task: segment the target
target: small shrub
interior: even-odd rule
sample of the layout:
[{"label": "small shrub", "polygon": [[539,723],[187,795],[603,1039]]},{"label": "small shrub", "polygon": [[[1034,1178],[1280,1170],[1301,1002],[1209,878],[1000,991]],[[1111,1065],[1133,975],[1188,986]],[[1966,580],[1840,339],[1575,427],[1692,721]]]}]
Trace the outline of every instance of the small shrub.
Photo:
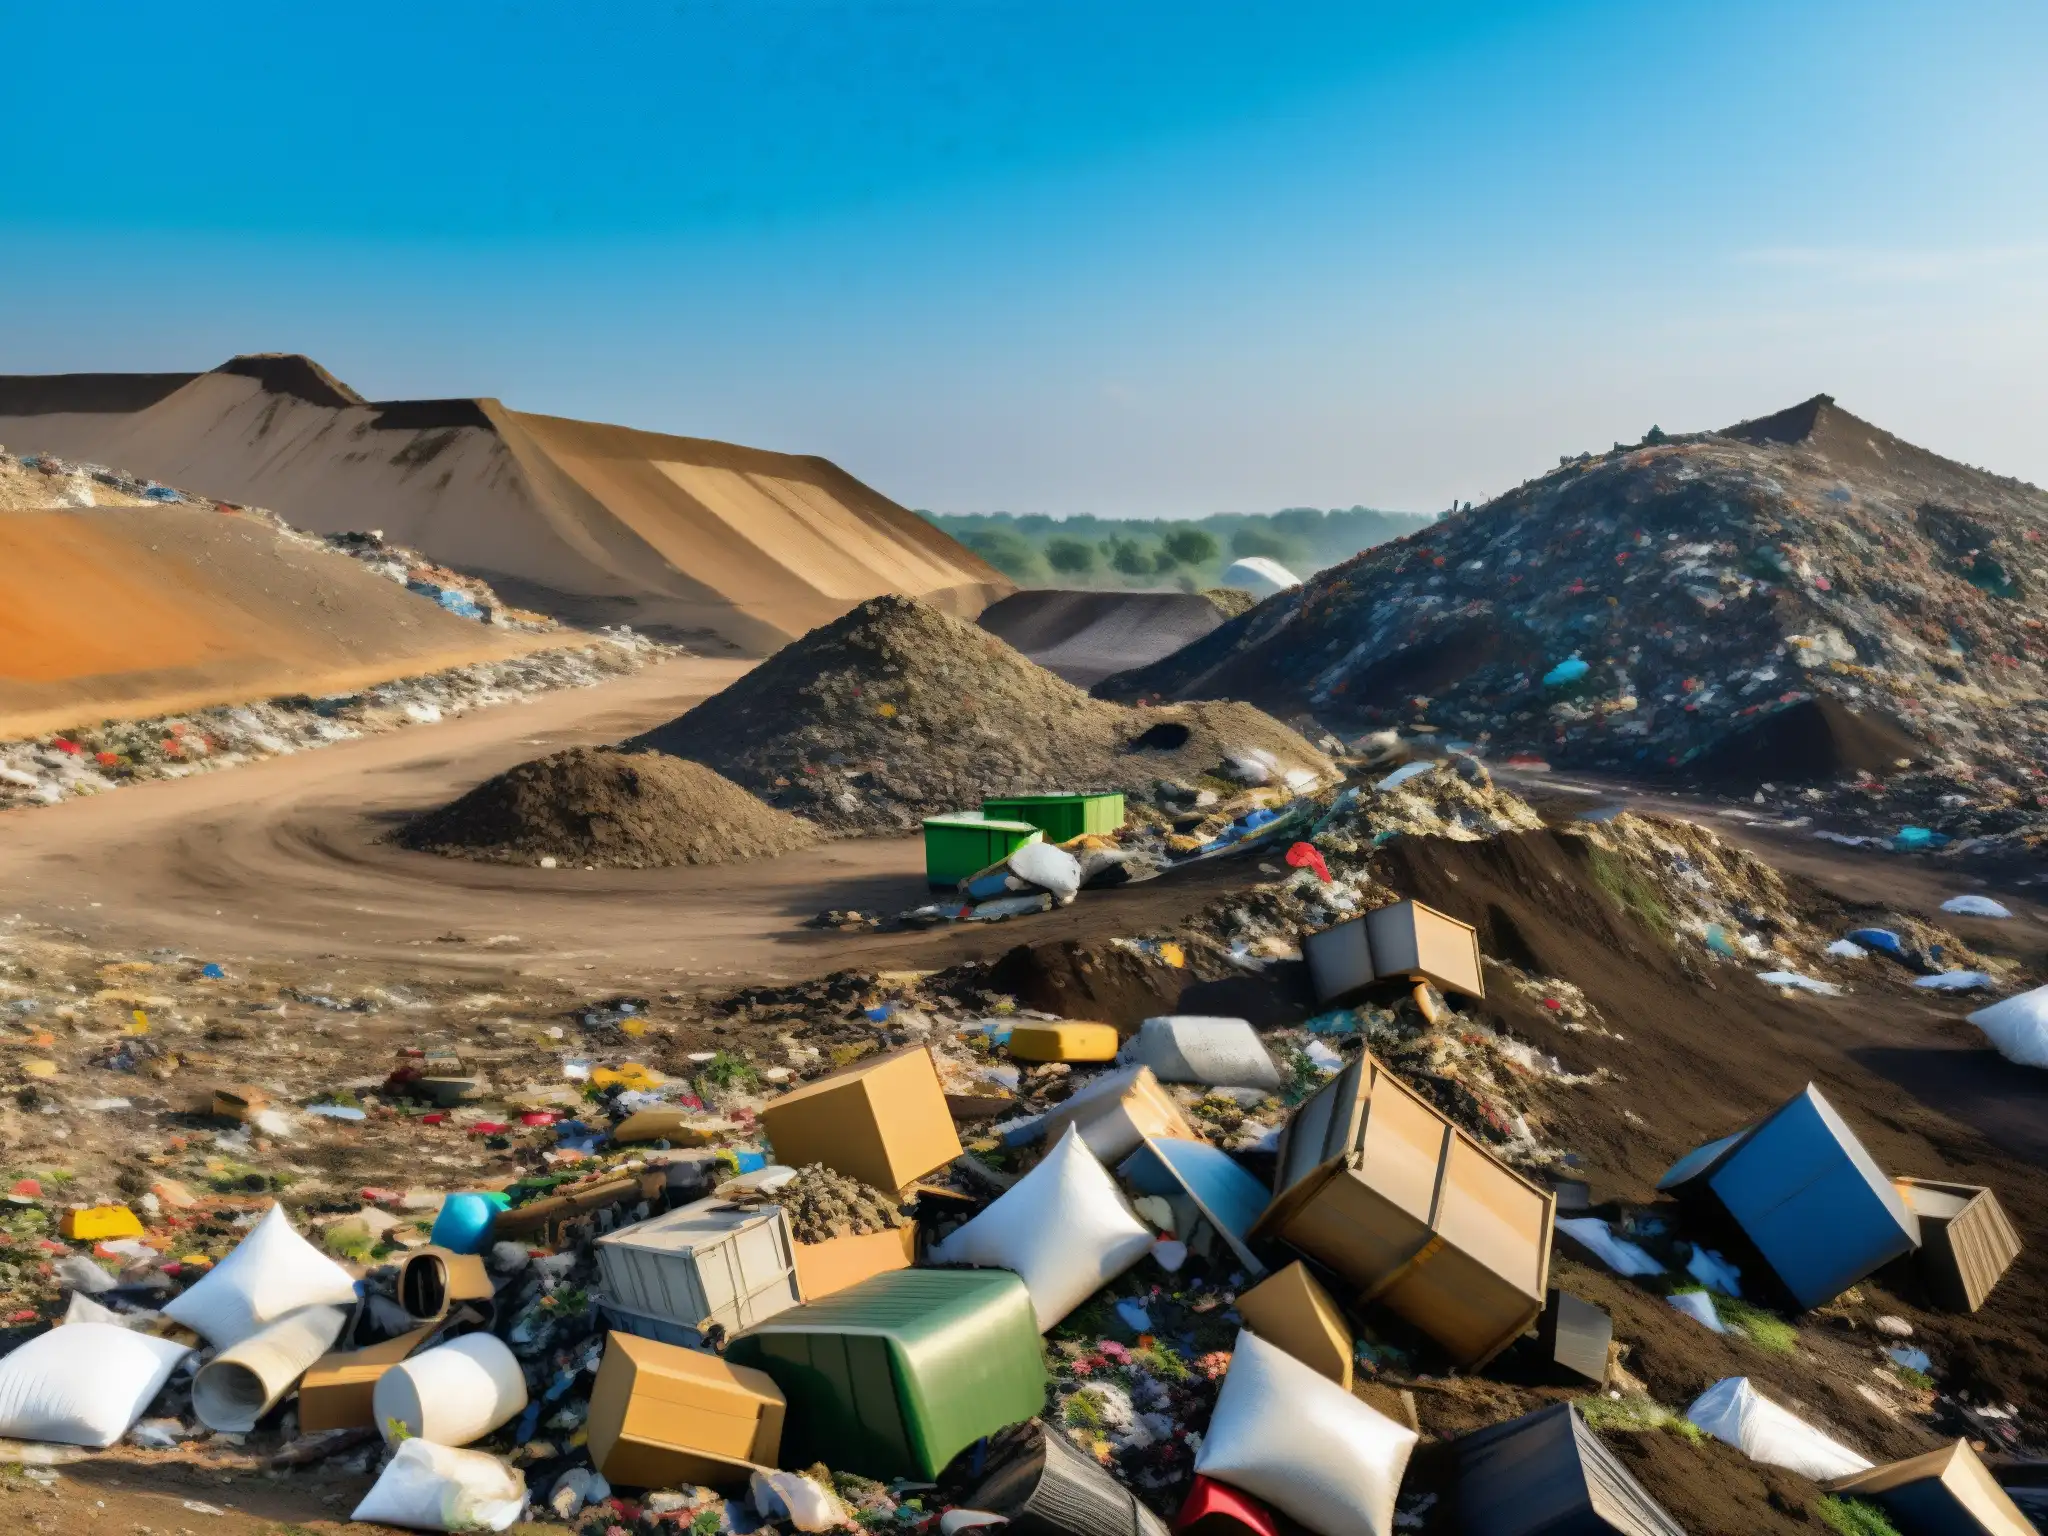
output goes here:
[{"label": "small shrub", "polygon": [[1879,1505],[1862,1500],[1823,1496],[1815,1504],[1814,1511],[1822,1523],[1839,1536],[1901,1536]]}]

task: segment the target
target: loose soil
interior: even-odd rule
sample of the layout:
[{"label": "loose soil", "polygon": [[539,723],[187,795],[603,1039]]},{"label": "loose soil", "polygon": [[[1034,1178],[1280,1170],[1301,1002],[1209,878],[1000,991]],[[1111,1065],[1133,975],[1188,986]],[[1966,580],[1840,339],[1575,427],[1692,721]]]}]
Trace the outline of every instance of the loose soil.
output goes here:
[{"label": "loose soil", "polygon": [[1328,775],[1334,765],[1300,735],[1261,711],[1236,701],[1135,710],[1093,699],[990,634],[908,598],[891,595],[870,600],[781,651],[716,697],[624,745],[663,751],[704,763],[775,804],[842,831],[910,828],[926,815],[977,807],[986,795],[1014,792],[1110,789],[1146,791],[1160,779],[1193,780],[1222,773],[1230,756],[1262,749],[1279,767]]},{"label": "loose soil", "polygon": [[785,1209],[796,1241],[812,1244],[839,1237],[867,1235],[907,1225],[900,1207],[888,1195],[858,1180],[818,1164],[802,1166],[794,1178],[767,1193],[766,1200]]},{"label": "loose soil", "polygon": [[544,858],[582,867],[644,868],[713,864],[778,855],[814,845],[819,835],[814,827],[768,805],[701,764],[659,753],[576,747],[519,765],[481,784],[452,803],[410,822],[397,836],[406,847],[447,856],[536,865]]},{"label": "loose soil", "polygon": [[1802,700],[1763,715],[1713,745],[1693,765],[1698,783],[1743,794],[1764,783],[1817,784],[1864,776],[1889,777],[1911,765],[1928,761],[1930,750],[1889,719],[1875,712],[1852,710],[1833,699],[1822,696]]}]

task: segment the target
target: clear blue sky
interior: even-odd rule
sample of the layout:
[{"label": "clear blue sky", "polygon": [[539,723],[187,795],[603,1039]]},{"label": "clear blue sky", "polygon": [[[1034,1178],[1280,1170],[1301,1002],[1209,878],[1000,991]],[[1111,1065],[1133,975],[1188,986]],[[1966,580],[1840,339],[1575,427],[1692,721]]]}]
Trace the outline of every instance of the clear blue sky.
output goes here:
[{"label": "clear blue sky", "polygon": [[1578,449],[1758,415],[1818,391],[1933,449],[2048,484],[2048,7],[2037,0],[1350,4],[824,3],[87,6],[22,0],[8,8],[8,88],[0,94],[0,371],[200,368],[243,350],[304,350],[370,396],[494,394],[518,407],[829,455],[904,502],[943,509],[1162,514],[1359,503],[1425,509],[1492,494]]}]

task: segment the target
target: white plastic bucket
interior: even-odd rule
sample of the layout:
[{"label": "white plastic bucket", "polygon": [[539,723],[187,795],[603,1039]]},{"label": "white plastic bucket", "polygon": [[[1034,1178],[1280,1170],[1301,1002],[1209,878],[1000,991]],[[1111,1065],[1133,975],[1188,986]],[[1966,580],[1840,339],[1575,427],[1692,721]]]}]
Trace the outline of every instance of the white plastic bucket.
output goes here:
[{"label": "white plastic bucket", "polygon": [[387,1441],[398,1437],[393,1430],[442,1446],[462,1446],[486,1436],[521,1413],[529,1400],[523,1372],[511,1349],[493,1334],[470,1334],[393,1366],[379,1379],[373,1394],[373,1414]]}]

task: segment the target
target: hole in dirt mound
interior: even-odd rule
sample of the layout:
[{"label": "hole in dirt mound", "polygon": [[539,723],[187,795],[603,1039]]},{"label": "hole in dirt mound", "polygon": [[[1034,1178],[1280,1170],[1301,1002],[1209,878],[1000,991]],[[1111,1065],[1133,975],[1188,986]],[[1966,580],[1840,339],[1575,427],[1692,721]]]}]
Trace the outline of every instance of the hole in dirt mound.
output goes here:
[{"label": "hole in dirt mound", "polygon": [[1126,743],[1127,750],[1144,751],[1174,751],[1185,747],[1191,738],[1191,728],[1183,722],[1158,722]]},{"label": "hole in dirt mound", "polygon": [[1716,743],[1696,759],[1689,770],[1704,784],[1748,793],[1762,783],[1811,783],[1853,778],[1865,772],[1882,777],[1899,771],[1899,761],[1925,762],[1929,750],[1888,717],[1872,712],[1854,712],[1829,697],[1803,700],[1761,716]]}]

